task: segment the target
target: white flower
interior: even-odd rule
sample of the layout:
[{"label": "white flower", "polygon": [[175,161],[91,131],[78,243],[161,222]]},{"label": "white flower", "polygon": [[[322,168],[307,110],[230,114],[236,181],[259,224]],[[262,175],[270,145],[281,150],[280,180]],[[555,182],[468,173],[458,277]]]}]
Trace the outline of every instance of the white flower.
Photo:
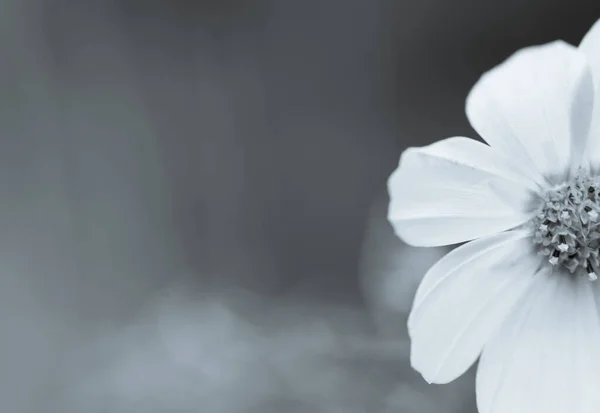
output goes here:
[{"label": "white flower", "polygon": [[436,246],[467,242],[444,257],[427,272],[416,294],[408,325],[411,341],[411,364],[430,383],[447,383],[465,372],[481,354],[477,375],[477,400],[480,413],[600,413],[600,318],[596,300],[600,298],[599,268],[600,224],[596,223],[600,202],[600,26],[599,20],[577,48],[560,41],[523,49],[486,74],[475,84],[466,101],[466,112],[472,126],[488,144],[461,137],[449,138],[425,147],[406,149],[388,183],[390,202],[388,217],[399,237],[413,246]]}]

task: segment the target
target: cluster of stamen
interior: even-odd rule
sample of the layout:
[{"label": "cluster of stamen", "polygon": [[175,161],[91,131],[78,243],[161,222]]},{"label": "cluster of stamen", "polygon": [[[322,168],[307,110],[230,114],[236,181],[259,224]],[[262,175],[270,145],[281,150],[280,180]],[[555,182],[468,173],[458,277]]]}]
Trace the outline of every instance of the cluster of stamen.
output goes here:
[{"label": "cluster of stamen", "polygon": [[546,193],[543,204],[538,214],[532,222],[535,230],[534,241],[540,248],[540,253],[548,257],[549,263],[554,266],[562,266],[572,273],[586,274],[591,281],[598,279],[600,259],[600,180],[587,176],[578,176],[572,182],[561,185],[550,190]]}]

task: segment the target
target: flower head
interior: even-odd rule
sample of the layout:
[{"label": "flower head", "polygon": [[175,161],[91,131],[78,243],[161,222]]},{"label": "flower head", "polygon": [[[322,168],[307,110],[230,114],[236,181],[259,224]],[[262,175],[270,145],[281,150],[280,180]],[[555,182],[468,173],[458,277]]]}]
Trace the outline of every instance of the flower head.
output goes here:
[{"label": "flower head", "polygon": [[449,138],[425,147],[406,149],[388,183],[390,202],[388,217],[398,236],[412,246],[437,246],[467,242],[444,257],[427,272],[416,294],[408,323],[411,340],[411,363],[429,382],[447,383],[465,372],[481,354],[477,375],[477,400],[480,413],[594,413],[600,411],[600,314],[597,302],[600,294],[600,224],[600,21],[596,22],[578,48],[559,41],[523,49],[481,77],[466,98],[467,119],[487,144],[462,137]]}]

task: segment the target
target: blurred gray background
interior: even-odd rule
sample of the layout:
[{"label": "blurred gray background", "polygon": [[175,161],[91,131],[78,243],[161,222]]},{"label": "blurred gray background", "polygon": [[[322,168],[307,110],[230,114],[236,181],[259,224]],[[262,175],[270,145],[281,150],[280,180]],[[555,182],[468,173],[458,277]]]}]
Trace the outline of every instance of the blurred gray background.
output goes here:
[{"label": "blurred gray background", "polygon": [[597,2],[424,0],[162,0],[0,0],[0,281],[0,408],[3,412],[130,413],[186,412],[195,413],[359,413],[474,413],[473,372],[446,386],[427,385],[410,367],[405,322],[418,281],[445,249],[411,249],[395,239],[386,221],[386,181],[403,149],[455,135],[473,135],[464,115],[464,99],[478,76],[519,48],[560,38],[576,44],[600,14]]}]

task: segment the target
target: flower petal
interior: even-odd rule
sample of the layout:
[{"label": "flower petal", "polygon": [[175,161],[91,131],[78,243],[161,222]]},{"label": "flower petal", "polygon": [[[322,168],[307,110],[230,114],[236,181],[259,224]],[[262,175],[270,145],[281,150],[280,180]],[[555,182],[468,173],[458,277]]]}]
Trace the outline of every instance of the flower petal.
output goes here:
[{"label": "flower petal", "polygon": [[591,283],[582,277],[555,272],[551,274],[539,274],[534,283],[517,308],[506,320],[503,326],[483,351],[477,374],[477,400],[480,413],[529,413],[533,412],[556,413],[594,413],[600,411],[600,393],[597,388],[600,378],[600,353],[597,348],[600,341],[600,324]]},{"label": "flower petal", "polygon": [[594,81],[597,87],[600,87],[600,19],[596,21],[596,22],[584,37],[581,42],[579,48],[586,56],[591,67],[594,77]]},{"label": "flower petal", "polygon": [[483,75],[470,92],[466,104],[467,115],[474,129],[494,148],[502,151],[532,177],[540,174],[554,183],[571,170],[572,165],[578,166],[586,144],[593,105],[593,81],[588,62],[584,54],[576,48],[561,41],[556,41],[545,45],[529,47],[517,52],[500,65]]},{"label": "flower petal", "polygon": [[528,232],[520,230],[507,232],[474,241],[457,248],[443,258],[429,270],[418,289],[408,323],[411,340],[411,364],[428,382],[443,383],[451,381],[466,371],[479,355],[484,345],[492,334],[498,329],[517,301],[528,288],[541,261],[536,254]]},{"label": "flower petal", "polygon": [[599,102],[594,107],[594,111],[590,128],[590,141],[587,150],[589,160],[593,168],[597,173],[600,169],[600,19],[592,27],[583,39],[579,48],[586,56],[591,67],[595,88],[595,102]]},{"label": "flower petal", "polygon": [[390,199],[388,218],[399,237],[409,244],[416,246],[438,246],[462,242],[513,228],[530,219],[533,210],[532,201],[536,184],[511,169],[506,160],[487,145],[467,138],[456,137],[447,139],[422,148],[409,148],[402,155],[399,166],[390,177],[388,184]]}]

